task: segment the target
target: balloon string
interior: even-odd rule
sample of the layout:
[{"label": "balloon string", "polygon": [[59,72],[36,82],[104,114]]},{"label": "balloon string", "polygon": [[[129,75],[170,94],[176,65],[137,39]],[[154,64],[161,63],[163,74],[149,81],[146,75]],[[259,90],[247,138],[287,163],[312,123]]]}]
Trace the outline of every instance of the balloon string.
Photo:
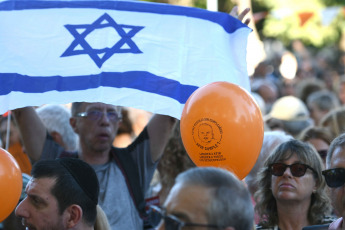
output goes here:
[{"label": "balloon string", "polygon": [[11,114],[12,113],[8,113],[7,120],[7,124],[6,137],[5,150],[8,150],[9,149],[9,145],[10,131]]}]

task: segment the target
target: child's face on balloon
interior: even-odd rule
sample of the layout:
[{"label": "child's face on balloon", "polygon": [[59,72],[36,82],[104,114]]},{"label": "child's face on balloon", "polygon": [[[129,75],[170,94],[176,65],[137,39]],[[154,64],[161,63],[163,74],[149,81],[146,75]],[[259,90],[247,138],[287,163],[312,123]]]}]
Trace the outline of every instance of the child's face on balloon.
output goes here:
[{"label": "child's face on balloon", "polygon": [[206,124],[201,124],[199,127],[198,131],[199,137],[199,138],[202,142],[206,142],[207,143],[211,142],[213,136],[213,132],[212,127]]}]

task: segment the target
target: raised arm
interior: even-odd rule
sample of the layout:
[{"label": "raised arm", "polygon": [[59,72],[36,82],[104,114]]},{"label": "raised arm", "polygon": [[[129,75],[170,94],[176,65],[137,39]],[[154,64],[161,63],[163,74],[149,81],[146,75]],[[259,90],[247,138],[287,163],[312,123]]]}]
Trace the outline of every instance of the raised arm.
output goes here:
[{"label": "raised arm", "polygon": [[25,149],[30,159],[34,162],[40,159],[46,137],[46,133],[47,131],[44,125],[38,116],[34,108],[32,107],[27,107],[14,110],[12,112],[19,128]]},{"label": "raised arm", "polygon": [[247,25],[249,25],[250,21],[250,18],[248,18],[244,20],[244,17],[249,13],[250,9],[248,8],[244,9],[238,16],[238,7],[236,6],[234,6],[231,11],[230,14],[232,16],[236,18],[242,22]]},{"label": "raised arm", "polygon": [[161,115],[156,114],[152,117],[147,126],[148,132],[148,134],[150,138],[151,154],[152,158],[153,161],[157,161],[162,155],[165,147],[168,142],[169,139],[172,131],[176,123],[176,119],[169,116]]}]

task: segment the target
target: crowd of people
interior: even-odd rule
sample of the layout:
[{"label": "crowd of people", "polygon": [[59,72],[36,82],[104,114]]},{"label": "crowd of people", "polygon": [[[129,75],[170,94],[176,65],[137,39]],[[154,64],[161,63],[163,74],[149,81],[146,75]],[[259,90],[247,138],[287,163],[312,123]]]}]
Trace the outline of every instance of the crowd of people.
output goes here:
[{"label": "crowd of people", "polygon": [[[147,113],[102,103],[73,102],[69,107],[58,105],[46,105],[38,108],[30,107],[16,109],[0,118],[1,145],[8,149],[18,162],[23,174],[23,191],[17,207],[3,223],[3,230],[20,229],[106,229],[160,229],[181,230],[185,227],[200,229],[250,230],[257,229],[288,230],[311,229],[345,229],[343,222],[345,215],[345,75],[344,53],[335,59],[321,53],[315,57],[297,40],[290,50],[297,59],[299,67],[293,79],[286,79],[279,71],[279,57],[274,56],[275,60],[269,59],[259,64],[251,79],[252,92],[260,107],[265,128],[263,144],[256,163],[252,170],[242,182],[234,174],[223,169],[212,167],[196,167],[189,157],[182,143],[178,121],[168,116]],[[245,9],[237,18],[242,21],[249,9]]]}]

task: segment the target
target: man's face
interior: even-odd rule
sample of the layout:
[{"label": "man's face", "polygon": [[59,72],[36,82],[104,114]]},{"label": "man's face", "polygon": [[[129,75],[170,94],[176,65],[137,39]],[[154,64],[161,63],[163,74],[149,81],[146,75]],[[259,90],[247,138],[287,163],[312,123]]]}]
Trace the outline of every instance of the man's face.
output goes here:
[{"label": "man's face", "polygon": [[117,132],[119,124],[119,120],[112,120],[105,114],[111,112],[116,112],[120,114],[116,106],[111,105],[102,103],[83,103],[79,112],[85,112],[98,111],[103,113],[99,118],[94,120],[87,117],[82,117],[72,118],[72,121],[76,122],[71,122],[72,126],[77,134],[79,134],[80,141],[82,146],[92,151],[97,152],[109,151]]},{"label": "man's face", "polygon": [[27,196],[25,198],[17,207],[15,211],[16,216],[22,218],[22,224],[27,227],[27,230],[62,230],[67,229],[66,225],[68,217],[67,212],[62,213],[62,215],[59,214],[58,203],[55,197],[51,194],[51,190],[55,183],[55,179],[51,178],[42,178],[38,179],[32,178],[29,182],[26,187],[26,192]]},{"label": "man's face", "polygon": [[[211,192],[210,189],[200,186],[185,185],[179,184],[175,184],[169,194],[166,201],[164,206],[168,215],[172,215],[176,217],[180,220],[184,222],[203,224],[208,224],[206,207],[207,207],[210,201]],[[158,229],[161,230],[165,229],[164,223],[161,223]],[[197,227],[192,228],[196,230],[199,228]],[[200,229],[205,229],[205,227],[201,227]]]},{"label": "man's face", "polygon": [[[330,188],[330,193],[332,201],[332,204],[335,210],[338,215],[344,218],[345,216],[345,187],[343,184],[343,186],[335,188]],[[334,151],[328,168],[326,169],[341,168],[345,168],[345,149],[341,148],[342,147],[337,147]]]}]

